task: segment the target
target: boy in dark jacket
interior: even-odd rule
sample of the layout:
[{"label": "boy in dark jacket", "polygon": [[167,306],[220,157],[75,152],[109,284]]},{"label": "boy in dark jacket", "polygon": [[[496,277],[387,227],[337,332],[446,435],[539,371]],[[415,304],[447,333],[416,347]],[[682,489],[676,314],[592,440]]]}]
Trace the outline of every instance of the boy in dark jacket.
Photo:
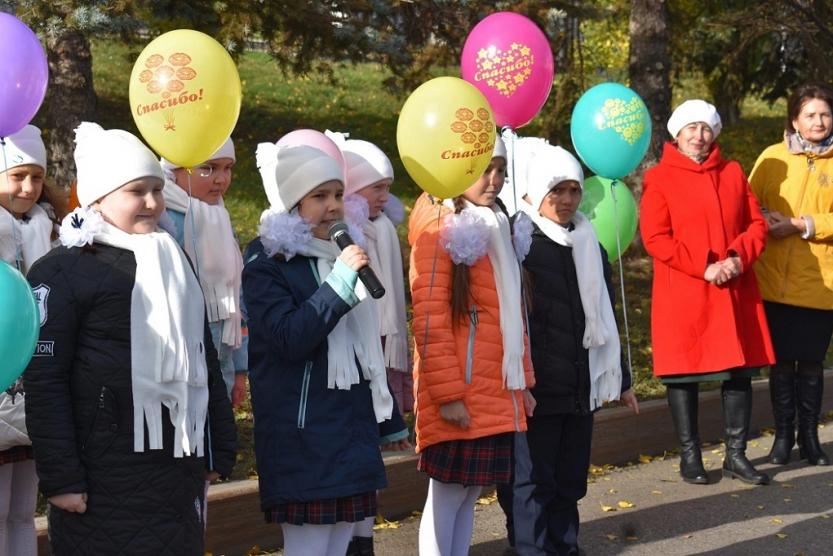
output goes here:
[{"label": "boy in dark jacket", "polygon": [[613,310],[613,292],[607,255],[599,244],[589,220],[577,211],[582,195],[583,173],[577,160],[564,149],[539,142],[535,144],[525,166],[516,171],[525,173],[527,191],[513,224],[516,236],[527,230],[531,235],[530,249],[523,262],[529,285],[529,331],[536,385],[532,391],[537,403],[534,415],[528,421],[528,432],[516,436],[514,500],[515,548],[520,555],[578,554],[579,517],[577,503],[586,493],[594,412],[606,402],[619,399],[638,413],[638,403],[630,388],[630,373],[622,367],[618,332]]},{"label": "boy in dark jacket", "polygon": [[183,252],[169,235],[156,229],[163,207],[161,170],[154,155],[134,136],[122,130],[106,130],[85,121],[76,130],[75,160],[78,171],[78,195],[81,206],[63,220],[61,244],[33,266],[27,278],[40,295],[41,326],[38,352],[23,375],[27,398],[27,425],[32,441],[41,490],[48,499],[49,536],[52,554],[194,555],[204,554],[204,480],[230,474],[234,463],[236,434],[231,410],[205,318],[205,307],[199,284]]}]

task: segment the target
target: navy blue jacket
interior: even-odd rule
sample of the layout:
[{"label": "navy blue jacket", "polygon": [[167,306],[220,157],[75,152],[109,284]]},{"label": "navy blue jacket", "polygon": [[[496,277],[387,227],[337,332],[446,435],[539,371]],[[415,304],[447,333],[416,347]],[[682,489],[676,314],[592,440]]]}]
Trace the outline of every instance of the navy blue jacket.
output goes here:
[{"label": "navy blue jacket", "polygon": [[249,316],[249,356],[256,456],[262,509],[266,510],[280,503],[311,501],[349,496],[374,491],[386,486],[385,471],[379,448],[379,435],[368,382],[363,379],[349,390],[329,389],[327,385],[327,336],[350,308],[326,282],[319,285],[313,271],[314,259],[298,255],[287,261],[267,256],[258,238],[247,249],[243,274],[243,293]]}]

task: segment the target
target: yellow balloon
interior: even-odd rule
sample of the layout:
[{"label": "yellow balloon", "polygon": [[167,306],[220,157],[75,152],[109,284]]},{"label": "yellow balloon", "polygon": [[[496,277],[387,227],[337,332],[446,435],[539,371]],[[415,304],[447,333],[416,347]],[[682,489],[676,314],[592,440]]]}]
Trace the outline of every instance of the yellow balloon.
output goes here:
[{"label": "yellow balloon", "polygon": [[158,154],[183,167],[190,168],[205,162],[229,137],[238,119],[241,103],[241,85],[237,69],[229,54],[216,40],[201,32],[185,29],[166,32],[148,44],[136,60],[130,79],[129,96],[134,121],[143,137]]},{"label": "yellow balloon", "polygon": [[453,77],[439,77],[424,83],[413,92],[402,107],[397,126],[397,143],[400,156],[407,171],[421,189],[438,198],[443,199],[455,197],[472,185],[482,174],[490,162],[495,142],[495,121],[489,103],[479,90],[464,80]]}]

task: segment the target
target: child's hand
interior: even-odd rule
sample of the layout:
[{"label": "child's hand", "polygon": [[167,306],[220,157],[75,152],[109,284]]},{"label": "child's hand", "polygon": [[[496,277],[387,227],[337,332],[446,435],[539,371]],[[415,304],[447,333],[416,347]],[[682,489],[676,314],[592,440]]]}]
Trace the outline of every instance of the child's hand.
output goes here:
[{"label": "child's hand", "polygon": [[462,429],[468,429],[470,422],[470,417],[462,400],[457,400],[440,405],[440,415],[442,419]]},{"label": "child's hand", "polygon": [[247,377],[246,373],[235,373],[234,383],[231,395],[232,407],[237,408],[241,406],[245,399],[246,393],[246,387]]},{"label": "child's hand", "polygon": [[352,270],[356,272],[363,267],[369,265],[369,258],[366,252],[362,248],[357,245],[353,244],[344,249],[338,258]]},{"label": "child's hand", "polygon": [[720,262],[709,264],[704,273],[704,279],[708,282],[713,283],[717,285],[721,285],[726,282],[731,278],[727,269],[726,269]]},{"label": "child's hand", "polygon": [[406,438],[400,440],[384,444],[380,446],[381,451],[402,451],[411,450],[412,446],[408,439]]},{"label": "child's hand", "polygon": [[522,391],[523,404],[525,411],[526,417],[532,417],[537,403],[532,394],[528,389]]},{"label": "child's hand", "polygon": [[48,498],[48,502],[52,505],[64,511],[75,513],[85,513],[87,508],[87,493],[67,493],[54,496]]},{"label": "child's hand", "polygon": [[620,395],[620,402],[632,409],[633,413],[639,415],[639,404],[637,399],[635,395],[631,389],[629,389]]}]

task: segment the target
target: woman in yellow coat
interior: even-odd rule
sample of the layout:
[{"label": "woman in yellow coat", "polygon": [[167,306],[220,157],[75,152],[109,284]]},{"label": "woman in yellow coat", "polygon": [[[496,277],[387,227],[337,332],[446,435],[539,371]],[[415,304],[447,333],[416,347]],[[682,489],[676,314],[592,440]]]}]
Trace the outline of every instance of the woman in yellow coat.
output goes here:
[{"label": "woman in yellow coat", "polygon": [[823,362],[833,331],[833,112],[833,89],[824,84],[806,84],[798,88],[789,99],[784,141],[769,147],[761,154],[750,176],[750,184],[764,211],[769,225],[769,238],[766,250],[754,265],[766,311],[777,360],[770,370],[770,391],[776,427],[776,437],[769,458],[772,463],[787,464],[796,438],[794,421],[797,407],[799,455],[813,465],[829,465],[829,459],[820,447],[817,430],[823,391]]}]

